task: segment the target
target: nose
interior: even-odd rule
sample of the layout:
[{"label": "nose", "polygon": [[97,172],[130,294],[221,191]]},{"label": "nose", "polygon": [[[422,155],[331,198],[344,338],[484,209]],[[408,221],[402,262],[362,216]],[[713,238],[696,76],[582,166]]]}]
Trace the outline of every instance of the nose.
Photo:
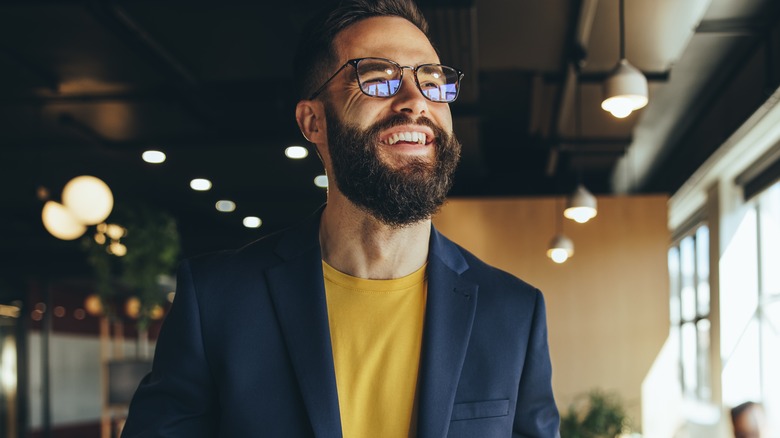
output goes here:
[{"label": "nose", "polygon": [[392,97],[393,101],[392,106],[393,111],[406,113],[410,115],[422,115],[427,113],[428,107],[428,102],[419,89],[416,84],[413,69],[410,67],[402,67],[410,70],[404,73],[403,79],[397,94]]}]

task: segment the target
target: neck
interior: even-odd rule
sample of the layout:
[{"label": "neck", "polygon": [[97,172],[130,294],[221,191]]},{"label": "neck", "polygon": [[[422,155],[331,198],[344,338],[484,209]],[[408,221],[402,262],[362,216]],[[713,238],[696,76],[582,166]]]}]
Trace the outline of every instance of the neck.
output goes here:
[{"label": "neck", "polygon": [[431,226],[430,219],[400,228],[386,225],[358,207],[342,196],[329,196],[328,203],[323,212],[320,227],[320,241],[323,259],[331,266],[340,271],[356,277],[375,279],[389,279],[398,278],[411,274],[424,265],[427,260]]}]

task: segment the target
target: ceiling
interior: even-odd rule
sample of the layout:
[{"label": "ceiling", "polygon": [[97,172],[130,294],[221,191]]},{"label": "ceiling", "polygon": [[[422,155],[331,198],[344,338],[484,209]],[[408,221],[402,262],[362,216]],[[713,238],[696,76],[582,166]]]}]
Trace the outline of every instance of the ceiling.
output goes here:
[{"label": "ceiling", "polygon": [[[176,216],[185,256],[237,246],[298,221],[324,202],[325,193],[312,182],[323,171],[314,151],[304,160],[289,160],[283,153],[288,145],[306,145],[293,120],[295,100],[291,87],[292,54],[298,32],[319,2],[308,0],[282,2],[100,1],[48,1],[26,0],[0,3],[0,183],[3,199],[0,273],[7,277],[56,275],[84,268],[84,258],[77,242],[57,241],[41,226],[42,188],[56,201],[65,183],[79,174],[95,175],[108,183],[118,204],[143,203]],[[460,99],[452,105],[456,133],[465,147],[452,196],[526,196],[566,194],[581,181],[596,193],[673,193],[696,167],[752,113],[780,83],[780,4],[775,0],[625,0],[625,55],[650,81],[650,105],[620,121],[599,108],[602,82],[619,58],[618,0],[420,0],[442,61],[467,72]],[[169,156],[164,164],[151,165],[140,160],[142,150],[161,149]],[[194,177],[206,177],[215,184],[209,192],[193,192],[188,183]],[[232,199],[238,206],[234,213],[218,213],[213,206],[218,199]],[[263,219],[260,229],[244,229],[240,220],[250,214]]]}]

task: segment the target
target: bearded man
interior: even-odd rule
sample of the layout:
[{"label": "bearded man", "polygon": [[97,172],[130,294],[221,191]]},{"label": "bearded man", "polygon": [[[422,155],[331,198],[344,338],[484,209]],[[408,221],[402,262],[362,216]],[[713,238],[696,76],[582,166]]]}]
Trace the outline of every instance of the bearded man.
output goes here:
[{"label": "bearded man", "polygon": [[296,78],[301,98],[294,114],[303,136],[316,147],[329,179],[326,206],[303,225],[259,240],[239,250],[185,261],[180,268],[176,298],[158,341],[152,373],[143,380],[133,399],[123,437],[418,437],[557,437],[559,416],[553,399],[544,302],[540,292],[517,278],[489,266],[438,233],[430,219],[445,200],[461,152],[454,135],[449,104],[457,98],[463,72],[441,63],[427,36],[427,23],[411,0],[348,0],[312,21],[296,55]]}]

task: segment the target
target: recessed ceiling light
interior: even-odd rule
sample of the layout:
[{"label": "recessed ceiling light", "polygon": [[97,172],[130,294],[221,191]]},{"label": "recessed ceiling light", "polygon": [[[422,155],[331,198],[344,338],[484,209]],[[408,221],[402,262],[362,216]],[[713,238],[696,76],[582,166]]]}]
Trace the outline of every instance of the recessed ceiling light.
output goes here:
[{"label": "recessed ceiling light", "polygon": [[221,212],[231,212],[235,211],[236,207],[236,205],[233,201],[227,200],[220,200],[216,202],[216,209]]},{"label": "recessed ceiling light", "polygon": [[193,190],[200,191],[206,191],[212,188],[212,182],[207,179],[201,178],[197,178],[190,181],[190,186]]},{"label": "recessed ceiling light", "polygon": [[327,188],[328,186],[328,179],[326,175],[318,175],[318,176],[314,178],[314,184],[319,187],[323,188]]},{"label": "recessed ceiling light", "polygon": [[243,225],[248,228],[259,228],[262,224],[262,223],[261,219],[255,216],[248,216],[243,219]]},{"label": "recessed ceiling light", "polygon": [[142,158],[146,163],[158,164],[164,162],[166,159],[166,155],[162,151],[154,150],[148,150],[142,153]]},{"label": "recessed ceiling light", "polygon": [[305,147],[299,146],[290,146],[285,149],[285,154],[288,158],[295,159],[300,159],[304,158],[308,156],[308,151]]}]

